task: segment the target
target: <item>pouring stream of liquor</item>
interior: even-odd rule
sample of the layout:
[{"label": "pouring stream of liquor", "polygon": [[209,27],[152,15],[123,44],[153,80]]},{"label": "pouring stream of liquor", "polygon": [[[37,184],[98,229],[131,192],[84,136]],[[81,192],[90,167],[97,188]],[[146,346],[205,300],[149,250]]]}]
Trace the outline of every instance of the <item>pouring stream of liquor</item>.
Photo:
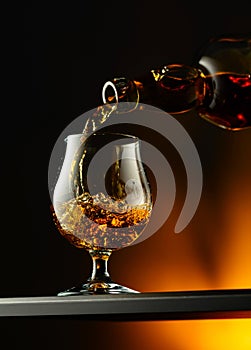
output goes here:
[{"label": "pouring stream of liquor", "polygon": [[96,131],[101,125],[105,123],[110,116],[117,108],[117,104],[112,105],[108,104],[98,106],[96,111],[88,118],[84,126],[83,131],[82,133],[87,137]]}]

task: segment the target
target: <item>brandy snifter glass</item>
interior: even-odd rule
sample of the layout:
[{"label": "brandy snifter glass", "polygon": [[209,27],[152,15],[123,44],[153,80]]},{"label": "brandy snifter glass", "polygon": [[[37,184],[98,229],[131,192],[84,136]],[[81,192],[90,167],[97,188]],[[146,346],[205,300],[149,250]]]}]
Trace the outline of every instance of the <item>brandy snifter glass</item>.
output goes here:
[{"label": "brandy snifter glass", "polygon": [[62,167],[54,190],[53,197],[52,210],[54,221],[59,232],[72,244],[89,252],[93,262],[93,267],[91,275],[88,279],[79,285],[57,294],[61,296],[107,293],[108,294],[131,293],[137,293],[137,291],[114,282],[111,278],[108,271],[108,261],[113,251],[121,249],[134,244],[145,228],[150,218],[152,210],[152,196],[144,165],[141,160],[140,149],[140,140],[135,136],[118,133],[95,132],[87,138],[82,134],[69,135],[65,140],[67,145]]}]

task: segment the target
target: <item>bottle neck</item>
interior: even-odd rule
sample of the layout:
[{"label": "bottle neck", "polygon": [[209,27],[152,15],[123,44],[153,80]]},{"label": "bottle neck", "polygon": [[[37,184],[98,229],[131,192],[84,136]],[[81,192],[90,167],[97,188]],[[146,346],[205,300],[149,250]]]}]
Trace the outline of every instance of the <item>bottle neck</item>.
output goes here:
[{"label": "bottle neck", "polygon": [[[144,76],[131,80],[124,77],[119,78],[115,78],[111,81],[106,82],[103,88],[102,95],[104,103],[116,103],[118,106],[118,112],[127,112],[137,108],[139,103],[147,104],[161,109],[169,113],[181,113],[190,110],[203,100],[205,93],[205,76],[202,71],[196,68],[182,64],[170,64],[172,65],[163,66],[161,69],[153,70]],[[119,102],[131,102],[130,107],[125,110]]]},{"label": "bottle neck", "polygon": [[115,78],[110,81],[107,81],[104,85],[102,91],[102,99],[105,106],[109,104],[114,106],[117,113],[123,113],[130,112],[137,108],[138,104],[140,101],[140,93],[138,88],[134,81],[124,77],[118,77],[120,78]]}]

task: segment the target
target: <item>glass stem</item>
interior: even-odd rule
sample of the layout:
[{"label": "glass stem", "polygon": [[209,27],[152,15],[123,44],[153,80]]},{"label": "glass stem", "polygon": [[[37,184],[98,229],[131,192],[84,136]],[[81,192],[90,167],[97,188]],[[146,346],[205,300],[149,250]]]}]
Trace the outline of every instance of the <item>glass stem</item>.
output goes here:
[{"label": "glass stem", "polygon": [[91,256],[93,263],[92,275],[91,276],[89,280],[91,282],[112,282],[112,281],[108,272],[108,261],[112,251],[102,250],[90,250],[89,252]]}]

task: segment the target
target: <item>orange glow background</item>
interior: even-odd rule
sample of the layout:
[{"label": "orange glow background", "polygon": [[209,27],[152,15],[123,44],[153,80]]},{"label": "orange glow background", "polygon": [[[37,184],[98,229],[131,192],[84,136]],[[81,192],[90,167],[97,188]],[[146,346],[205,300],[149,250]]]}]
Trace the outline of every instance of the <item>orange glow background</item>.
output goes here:
[{"label": "orange glow background", "polygon": [[[8,215],[2,214],[1,255],[1,297],[44,296],[54,296],[59,292],[85,281],[90,275],[92,266],[89,253],[73,246],[57,231],[51,216],[47,177],[49,161],[56,139],[75,118],[103,103],[101,94],[104,83],[116,77],[138,79],[151,70],[171,64],[194,64],[210,38],[232,34],[250,35],[250,1],[217,3],[213,1],[198,4],[193,1],[139,1],[119,3],[86,1],[33,1],[32,6],[21,6],[21,13],[12,7],[12,19],[16,11],[21,22],[14,20],[5,30],[8,44],[9,61],[8,82],[4,90],[9,98],[8,117],[2,116],[2,207]],[[202,196],[197,211],[188,226],[177,235],[173,231],[183,204],[186,185],[182,163],[166,144],[156,137],[158,145],[168,158],[176,180],[177,194],[173,210],[163,226],[147,240],[113,253],[109,263],[109,271],[114,281],[142,292],[157,292],[251,288],[251,129],[233,132],[227,131],[209,123],[192,112],[176,115],[193,140],[201,159],[204,180]],[[251,318],[162,321],[108,321],[69,317],[61,318],[0,318],[1,344],[9,344],[1,349],[65,350],[251,350]],[[24,34],[20,36],[20,46],[13,43],[13,39],[19,39],[20,23],[24,24]],[[34,111],[29,118],[26,110],[32,100]],[[31,68],[31,80],[28,84],[27,71],[24,67]],[[18,114],[12,111],[18,105]],[[25,86],[32,88],[29,94]]]},{"label": "orange glow background", "polygon": [[[251,133],[251,129],[238,132],[229,132],[198,120],[195,126],[189,119],[185,121],[190,128],[189,132],[197,147],[201,158],[204,178],[203,192],[200,204],[194,217],[185,230],[178,234],[174,234],[174,228],[182,203],[182,195],[177,193],[177,204],[162,228],[147,240],[137,245],[115,252],[111,258],[110,265],[110,271],[114,280],[142,292],[165,291],[251,288]],[[158,321],[123,323],[113,324],[113,331],[117,338],[124,340],[116,345],[121,349],[129,349],[214,350],[251,350],[251,319],[231,319],[213,320]]]}]

